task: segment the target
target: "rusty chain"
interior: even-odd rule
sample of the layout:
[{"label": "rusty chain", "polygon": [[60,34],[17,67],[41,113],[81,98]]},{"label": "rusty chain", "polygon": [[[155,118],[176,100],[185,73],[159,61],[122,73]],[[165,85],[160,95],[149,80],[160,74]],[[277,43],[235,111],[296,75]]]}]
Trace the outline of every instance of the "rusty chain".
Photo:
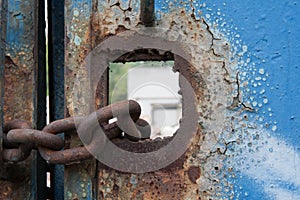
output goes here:
[{"label": "rusty chain", "polygon": [[[43,158],[49,163],[54,164],[70,164],[82,161],[93,157],[89,151],[99,145],[105,145],[106,140],[111,140],[115,138],[125,137],[130,140],[135,141],[142,139],[149,138],[151,132],[150,125],[144,120],[139,118],[141,113],[141,109],[138,103],[132,100],[128,100],[112,104],[102,108],[94,112],[87,116],[79,117],[71,117],[51,122],[41,130],[37,130],[33,129],[31,123],[23,120],[13,120],[4,124],[3,133],[3,144],[2,159],[7,162],[17,162],[25,160],[30,154],[33,149],[38,150]],[[95,115],[97,118],[97,122],[102,128],[105,134],[106,135],[95,137],[91,136],[90,143],[77,147],[63,149],[66,145],[64,140],[59,136],[57,134],[68,132],[72,133],[80,129],[84,131],[90,131],[91,126],[95,126],[92,123],[92,119]],[[116,116],[117,121],[109,124],[108,121]]]}]

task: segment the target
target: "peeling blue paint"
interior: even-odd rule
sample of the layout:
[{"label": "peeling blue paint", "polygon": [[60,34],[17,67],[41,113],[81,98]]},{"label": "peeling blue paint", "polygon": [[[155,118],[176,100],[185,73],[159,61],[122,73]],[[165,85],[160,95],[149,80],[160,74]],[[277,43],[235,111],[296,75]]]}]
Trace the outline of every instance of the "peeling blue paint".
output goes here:
[{"label": "peeling blue paint", "polygon": [[[162,12],[167,13],[172,9],[185,8],[189,11],[194,11],[196,18],[204,18],[214,33],[218,33],[228,40],[231,46],[231,51],[235,55],[231,62],[236,61],[236,65],[231,67],[238,72],[237,77],[241,84],[240,89],[243,94],[242,101],[248,106],[254,109],[254,112],[243,111],[243,115],[247,118],[246,128],[239,126],[238,122],[232,122],[236,127],[235,134],[240,136],[241,144],[235,144],[225,145],[233,156],[228,158],[224,164],[227,168],[234,167],[234,173],[227,173],[226,180],[234,186],[231,188],[220,184],[224,191],[223,197],[233,196],[233,199],[298,199],[300,184],[298,170],[300,147],[299,141],[300,137],[299,128],[300,108],[297,104],[300,100],[300,81],[299,77],[300,71],[300,29],[299,2],[286,0],[275,3],[269,0],[263,1],[252,1],[248,0],[242,1],[190,1],[186,0],[178,2],[170,0],[166,1],[156,0],[156,18],[160,21]],[[77,17],[84,15],[87,19],[91,14],[92,1],[73,1],[68,9],[74,12],[68,16]],[[80,45],[81,39],[76,36],[71,35],[76,45]],[[88,192],[92,191],[90,182],[88,184]]]},{"label": "peeling blue paint", "polygon": [[75,18],[76,16],[76,10],[78,13],[77,17],[80,13],[80,15],[86,17],[84,18],[89,18],[91,14],[92,2],[93,1],[87,0],[74,0],[70,2],[68,2],[68,5],[70,5],[69,10],[74,12],[75,10]]},{"label": "peeling blue paint", "polygon": [[[241,149],[237,144],[231,149],[240,151],[240,153],[235,152],[237,159],[230,162],[238,161],[241,167],[236,167],[236,176],[227,178],[234,184],[234,190],[228,190],[224,192],[224,198],[234,192],[234,199],[300,199],[300,178],[297,172],[300,164],[300,135],[299,131],[300,121],[300,108],[298,104],[300,100],[300,81],[299,77],[300,71],[299,67],[300,59],[300,18],[299,14],[300,8],[299,1],[282,1],[274,3],[273,1],[226,1],[184,1],[179,4],[175,1],[169,0],[156,2],[156,16],[159,21],[161,17],[161,12],[168,13],[171,9],[183,7],[187,10],[193,10],[198,18],[202,17],[209,23],[214,33],[221,32],[227,38],[230,43],[232,51],[236,51],[238,59],[236,69],[239,73],[239,81],[249,81],[247,86],[240,88],[243,92],[243,101],[255,109],[254,113],[246,113],[249,121],[253,121],[252,125],[259,128],[258,136],[265,137],[263,145],[252,144],[253,141],[248,141],[249,148]],[[243,137],[247,138],[246,133],[241,133]],[[250,168],[258,171],[253,173]],[[259,162],[255,165],[251,165],[255,162]],[[264,156],[257,155],[258,153]]]},{"label": "peeling blue paint", "polygon": [[[297,105],[300,100],[300,81],[299,77],[300,71],[299,67],[300,57],[300,29],[299,2],[295,1],[281,1],[275,3],[271,1],[217,1],[206,1],[206,6],[202,10],[206,19],[212,23],[223,18],[223,22],[216,23],[221,30],[225,30],[232,43],[237,41],[241,42],[233,44],[239,47],[247,45],[248,49],[246,54],[240,60],[245,60],[250,59],[253,65],[252,68],[246,67],[239,67],[240,72],[248,72],[247,79],[253,81],[249,88],[248,95],[246,91],[244,99],[249,98],[253,107],[260,107],[256,113],[252,114],[252,119],[257,118],[255,125],[263,125],[267,136],[266,142],[273,139],[278,144],[273,144],[264,154],[271,163],[256,166],[257,174],[238,172],[238,177],[234,179],[235,191],[235,199],[298,199],[300,195],[299,191],[300,185],[298,171],[300,147],[299,138],[300,138],[299,127],[300,107]],[[258,161],[257,155],[253,154],[253,161]],[[272,166],[279,163],[281,170]],[[226,25],[225,29],[220,25],[225,22]],[[267,147],[264,143],[260,148]],[[281,150],[273,152],[276,148]],[[291,157],[291,159],[286,159],[283,157]],[[289,174],[294,172],[294,177]],[[269,128],[264,127],[267,123]],[[245,162],[250,162],[252,161],[241,160]],[[269,162],[263,160],[260,162]],[[259,175],[268,175],[264,177]]]},{"label": "peeling blue paint", "polygon": [[82,40],[81,39],[81,38],[76,35],[74,39],[74,43],[78,46],[79,46]]}]

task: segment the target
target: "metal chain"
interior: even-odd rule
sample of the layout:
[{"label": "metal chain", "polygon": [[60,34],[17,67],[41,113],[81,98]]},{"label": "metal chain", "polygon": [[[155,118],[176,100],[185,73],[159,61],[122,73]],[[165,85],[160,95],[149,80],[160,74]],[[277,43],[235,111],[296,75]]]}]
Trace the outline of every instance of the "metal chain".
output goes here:
[{"label": "metal chain", "polygon": [[[122,132],[124,131],[124,136],[130,140],[135,141],[142,139],[149,138],[151,132],[150,125],[144,120],[139,118],[141,113],[141,109],[139,104],[133,100],[129,100],[112,104],[102,108],[94,112],[87,116],[81,117],[71,117],[51,122],[41,130],[32,129],[31,123],[23,120],[13,120],[4,124],[3,133],[3,144],[2,159],[7,162],[18,162],[27,159],[33,149],[37,149],[46,162],[53,164],[70,164],[79,162],[93,157],[89,150],[95,148],[100,145],[104,145],[108,139],[111,140],[115,138],[123,137]],[[95,115],[97,118],[97,125],[99,124],[106,135],[94,137],[91,133],[90,143],[83,146],[73,148],[63,149],[65,146],[65,142],[58,134],[66,132],[74,132],[78,130],[85,132],[91,131],[91,127],[95,127]],[[116,116],[117,121],[109,124],[108,121]]]}]

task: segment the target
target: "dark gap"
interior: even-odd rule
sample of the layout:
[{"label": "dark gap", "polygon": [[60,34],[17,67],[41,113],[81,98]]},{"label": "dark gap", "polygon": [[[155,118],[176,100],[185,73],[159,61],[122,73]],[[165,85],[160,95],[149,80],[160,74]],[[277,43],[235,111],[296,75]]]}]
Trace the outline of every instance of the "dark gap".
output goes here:
[{"label": "dark gap", "polygon": [[118,58],[113,62],[117,63],[119,62],[124,63],[129,62],[148,61],[174,61],[174,55],[172,52],[168,51],[160,51],[156,49],[138,49],[131,52],[126,53]]},{"label": "dark gap", "polygon": [[[49,122],[54,121],[65,117],[64,112],[65,102],[64,95],[64,55],[65,51],[64,42],[65,35],[64,30],[64,0],[47,0],[48,22],[48,69],[49,109]],[[57,200],[64,199],[64,165],[50,165],[50,186],[51,194],[50,199],[55,199]],[[63,132],[59,137],[64,137]]]},{"label": "dark gap", "polygon": [[[36,125],[38,130],[41,130],[46,124],[46,116],[47,118],[46,109],[46,38],[45,29],[46,25],[45,12],[45,1],[38,1],[38,13],[37,17],[38,21],[37,27],[37,45],[38,43],[37,52],[37,57],[38,55],[37,62],[38,66],[37,73],[37,110]],[[37,151],[36,169],[37,199],[47,199],[49,196],[46,185],[46,180],[47,164],[43,159]]]},{"label": "dark gap", "polygon": [[141,13],[140,14],[140,20],[143,25],[147,27],[153,27],[155,19],[155,12],[154,10],[155,0],[141,0],[140,9]]}]

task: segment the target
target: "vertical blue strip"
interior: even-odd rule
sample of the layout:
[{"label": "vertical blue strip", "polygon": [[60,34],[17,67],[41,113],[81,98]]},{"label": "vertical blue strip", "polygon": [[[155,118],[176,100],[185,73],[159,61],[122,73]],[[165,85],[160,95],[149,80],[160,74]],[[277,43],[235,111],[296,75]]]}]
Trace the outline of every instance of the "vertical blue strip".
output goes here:
[{"label": "vertical blue strip", "polygon": [[[49,87],[50,113],[50,121],[52,121],[64,118],[64,1],[60,0],[48,0],[48,12],[49,36],[48,34],[49,42],[48,41],[49,49]],[[51,186],[54,191],[54,199],[59,200],[64,200],[64,165],[56,165],[52,167],[52,173],[53,173]],[[63,137],[63,134],[60,136]]]}]

